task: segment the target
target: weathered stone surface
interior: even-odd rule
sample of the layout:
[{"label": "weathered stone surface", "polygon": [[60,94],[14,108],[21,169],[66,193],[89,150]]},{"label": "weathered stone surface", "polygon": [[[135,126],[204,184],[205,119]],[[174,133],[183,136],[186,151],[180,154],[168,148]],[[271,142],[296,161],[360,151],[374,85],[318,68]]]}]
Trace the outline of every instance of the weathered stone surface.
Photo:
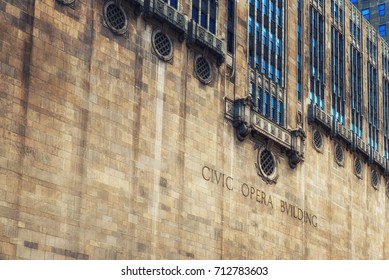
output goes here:
[{"label": "weathered stone surface", "polygon": [[[122,1],[129,16],[128,37],[116,36],[102,24],[102,1],[78,0],[74,8],[63,6],[52,0],[30,1],[0,1],[0,259],[389,259],[389,228],[388,199],[385,194],[385,178],[381,175],[379,190],[372,189],[370,181],[370,166],[363,161],[362,179],[355,176],[353,169],[354,152],[345,149],[345,163],[340,167],[334,160],[334,140],[324,136],[324,147],[321,153],[315,150],[312,143],[313,126],[307,124],[307,103],[309,99],[309,65],[304,70],[304,103],[298,102],[296,96],[296,2],[288,1],[288,94],[287,129],[297,128],[297,111],[303,112],[304,129],[307,133],[305,160],[294,169],[289,168],[287,154],[275,144],[271,147],[278,162],[278,178],[276,184],[268,184],[259,177],[256,169],[257,153],[252,140],[238,141],[230,121],[224,118],[224,98],[244,98],[247,94],[246,32],[247,3],[240,0],[238,10],[235,84],[228,78],[226,64],[217,69],[215,58],[209,54],[215,77],[209,85],[202,84],[194,75],[193,60],[202,50],[179,42],[177,32],[167,29],[174,45],[173,61],[163,63],[153,53],[150,35],[159,22],[136,17],[128,1]],[[218,36],[225,38],[226,1],[219,1]],[[181,1],[180,8],[184,14],[190,14],[190,5]],[[305,1],[305,23],[309,21],[309,1]],[[305,41],[309,41],[309,30],[304,29]],[[326,44],[330,49],[330,36],[326,36]],[[346,20],[344,30],[349,31],[349,24]],[[307,44],[304,49],[309,57],[309,49]],[[326,97],[331,102],[328,87]],[[329,11],[327,25],[331,24]]]}]

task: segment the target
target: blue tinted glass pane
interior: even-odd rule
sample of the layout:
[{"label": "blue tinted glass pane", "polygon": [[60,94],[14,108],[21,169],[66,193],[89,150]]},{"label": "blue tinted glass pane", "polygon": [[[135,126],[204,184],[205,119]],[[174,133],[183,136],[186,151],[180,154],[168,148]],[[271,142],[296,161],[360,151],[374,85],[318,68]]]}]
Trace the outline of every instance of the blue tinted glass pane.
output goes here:
[{"label": "blue tinted glass pane", "polygon": [[271,109],[272,116],[271,116],[273,120],[275,120],[276,122],[277,116],[277,101],[275,97],[272,97],[272,103],[271,105],[272,109],[271,107],[272,111]]},{"label": "blue tinted glass pane", "polygon": [[365,19],[369,20],[370,18],[370,9],[365,9],[361,11],[362,15],[366,18]]},{"label": "blue tinted glass pane", "polygon": [[278,119],[279,117],[278,121],[281,126],[283,126],[283,103],[280,101],[278,105],[278,115],[279,113]]},{"label": "blue tinted glass pane", "polygon": [[382,36],[386,36],[386,25],[380,25],[379,28],[379,34]]},{"label": "blue tinted glass pane", "polygon": [[265,115],[268,117],[270,117],[270,96],[268,92],[265,92],[265,105],[264,103],[265,109]]},{"label": "blue tinted glass pane", "polygon": [[379,5],[378,6],[378,10],[379,16],[384,16],[385,14],[385,4],[381,4]]},{"label": "blue tinted glass pane", "polygon": [[171,6],[177,9],[178,3],[178,1],[176,0],[170,0],[170,6]]},{"label": "blue tinted glass pane", "polygon": [[202,12],[201,15],[201,26],[205,28],[207,28],[207,14],[206,14]]},{"label": "blue tinted glass pane", "polygon": [[262,69],[262,73],[265,74],[267,73],[267,60],[263,60]]},{"label": "blue tinted glass pane", "polygon": [[232,0],[228,0],[228,15],[229,17],[233,17],[234,15],[234,1]]},{"label": "blue tinted glass pane", "polygon": [[258,108],[259,112],[262,112],[263,110],[263,105],[262,103],[263,99],[263,95],[262,90],[263,89],[259,88],[258,93]]},{"label": "blue tinted glass pane", "polygon": [[192,7],[192,20],[193,18],[195,22],[198,23],[198,13],[199,15],[198,11],[199,12],[197,8],[198,7]]},{"label": "blue tinted glass pane", "polygon": [[209,31],[214,34],[216,33],[216,24],[215,20],[211,18],[210,21]]}]

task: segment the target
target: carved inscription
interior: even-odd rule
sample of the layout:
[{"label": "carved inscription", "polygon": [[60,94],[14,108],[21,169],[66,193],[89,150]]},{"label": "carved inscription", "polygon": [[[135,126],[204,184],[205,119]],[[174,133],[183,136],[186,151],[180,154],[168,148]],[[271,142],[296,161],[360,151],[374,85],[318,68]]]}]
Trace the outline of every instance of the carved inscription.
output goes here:
[{"label": "carved inscription", "polygon": [[225,187],[230,190],[233,190],[232,184],[233,180],[233,178],[215,170],[205,165],[202,169],[202,176],[204,180],[209,181],[213,183],[222,187]]},{"label": "carved inscription", "polygon": [[230,191],[236,191],[246,198],[265,207],[269,207],[273,209],[277,204],[281,213],[289,217],[297,220],[305,224],[310,225],[315,228],[318,227],[318,219],[317,215],[315,215],[297,206],[292,204],[285,200],[281,199],[280,198],[279,203],[274,200],[272,195],[266,192],[255,186],[250,185],[246,183],[242,183],[237,180],[234,180],[233,177],[222,172],[207,166],[203,166],[201,172],[204,180],[222,188],[226,188]]}]

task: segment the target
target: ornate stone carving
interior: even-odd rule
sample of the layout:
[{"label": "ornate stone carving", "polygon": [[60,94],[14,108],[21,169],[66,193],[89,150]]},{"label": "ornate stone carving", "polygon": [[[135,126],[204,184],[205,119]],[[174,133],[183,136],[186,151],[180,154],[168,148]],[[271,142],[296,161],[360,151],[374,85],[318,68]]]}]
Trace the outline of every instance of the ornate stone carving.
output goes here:
[{"label": "ornate stone carving", "polygon": [[[245,140],[250,134],[253,141],[260,137],[278,145],[285,150],[289,158],[289,164],[291,168],[295,168],[304,158],[304,152],[305,146],[304,142],[306,137],[305,133],[302,129],[288,130],[272,122],[255,110],[255,105],[252,99],[251,94],[245,98],[237,99],[234,101],[226,98],[225,102],[226,106],[226,118],[232,120],[232,124],[235,129],[237,138],[241,141]],[[233,108],[231,115],[231,107]]]}]

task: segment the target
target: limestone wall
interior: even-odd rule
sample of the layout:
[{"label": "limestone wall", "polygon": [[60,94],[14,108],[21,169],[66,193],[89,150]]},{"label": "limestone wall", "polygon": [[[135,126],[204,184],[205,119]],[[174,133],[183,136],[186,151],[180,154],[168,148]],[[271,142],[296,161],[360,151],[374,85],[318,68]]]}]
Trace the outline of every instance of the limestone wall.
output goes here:
[{"label": "limestone wall", "polygon": [[[167,30],[174,43],[173,59],[169,62],[159,61],[151,45],[152,31],[161,25],[153,19],[147,21],[141,16],[137,17],[128,0],[123,4],[129,18],[129,30],[127,36],[117,36],[102,24],[103,1],[77,0],[74,9],[52,0],[28,1],[0,0],[0,259],[385,259],[389,258],[389,200],[385,193],[385,178],[381,176],[378,191],[371,187],[370,166],[364,162],[361,180],[353,172],[354,153],[346,149],[344,166],[339,166],[334,159],[334,139],[324,135],[323,152],[316,151],[312,144],[312,132],[316,125],[308,125],[306,114],[303,125],[307,135],[305,143],[305,160],[294,169],[289,168],[287,155],[275,142],[271,148],[277,158],[278,174],[277,183],[268,184],[258,175],[256,142],[262,148],[266,139],[238,141],[230,120],[225,118],[225,98],[243,97],[247,95],[246,32],[247,5],[239,1],[237,63],[235,84],[228,77],[229,73],[226,62],[218,68],[214,56],[209,55],[215,77],[209,85],[202,84],[193,73],[194,58],[204,50],[179,42],[177,32]],[[288,118],[288,129],[296,128],[296,110],[294,106]],[[288,85],[290,104],[295,104],[295,82]],[[225,3],[220,3],[220,21],[225,19]],[[183,14],[189,14],[190,4],[180,3]],[[290,79],[295,81],[293,69]],[[294,57],[292,46],[289,57]],[[220,27],[220,36],[226,32]],[[310,100],[306,92],[306,103]]]}]

